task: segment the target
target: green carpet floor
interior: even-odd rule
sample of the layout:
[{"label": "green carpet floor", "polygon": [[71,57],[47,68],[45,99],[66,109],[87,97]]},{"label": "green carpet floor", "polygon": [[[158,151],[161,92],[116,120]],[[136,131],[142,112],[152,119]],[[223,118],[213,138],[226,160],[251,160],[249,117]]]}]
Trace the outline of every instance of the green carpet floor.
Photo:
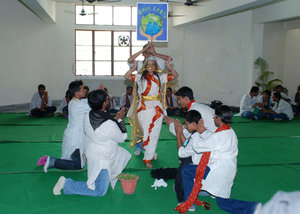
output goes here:
[{"label": "green carpet floor", "polygon": [[[1,183],[0,194],[0,213],[93,213],[132,214],[141,213],[146,214],[177,213],[173,210],[177,203],[173,188],[174,180],[169,180],[166,188],[161,187],[156,190],[150,187],[154,181],[150,174],[151,170],[145,169],[141,156],[137,157],[133,155],[125,171],[136,174],[140,177],[135,194],[131,195],[123,194],[119,181],[113,191],[110,187],[106,197],[71,196],[66,195],[56,196],[52,195],[52,189],[58,178],[62,175],[78,180],[85,181],[87,177],[86,169],[78,171],[66,171],[51,169],[45,174],[40,166],[36,166],[37,159],[44,155],[50,155],[60,157],[63,132],[67,124],[67,120],[56,116],[48,118],[32,118],[23,113],[0,113],[0,179]],[[296,117],[293,121],[272,121],[268,120],[252,121],[234,116],[231,125],[236,132],[239,140],[238,171],[232,191],[232,198],[244,200],[254,200],[266,202],[279,190],[288,191],[300,190],[300,118]],[[168,132],[168,128],[164,123],[157,150],[158,154],[158,160],[153,162],[153,168],[168,167],[176,167],[178,163],[175,137]],[[204,199],[211,204],[211,208],[208,212],[201,207],[197,207],[196,213],[221,214],[226,212],[219,209],[213,199],[206,197]],[[121,145],[133,154],[134,148],[129,149],[129,138]],[[130,126],[127,125],[129,132],[130,137]],[[183,122],[182,118],[178,119]]]}]

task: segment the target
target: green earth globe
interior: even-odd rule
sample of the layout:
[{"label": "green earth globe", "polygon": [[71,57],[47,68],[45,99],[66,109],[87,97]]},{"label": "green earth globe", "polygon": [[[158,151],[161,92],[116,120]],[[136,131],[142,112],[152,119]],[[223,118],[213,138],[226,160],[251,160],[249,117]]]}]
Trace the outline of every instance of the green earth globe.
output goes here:
[{"label": "green earth globe", "polygon": [[163,20],[160,16],[150,13],[141,18],[141,25],[142,31],[146,33],[147,34],[152,36],[157,34],[162,29],[163,25]]}]

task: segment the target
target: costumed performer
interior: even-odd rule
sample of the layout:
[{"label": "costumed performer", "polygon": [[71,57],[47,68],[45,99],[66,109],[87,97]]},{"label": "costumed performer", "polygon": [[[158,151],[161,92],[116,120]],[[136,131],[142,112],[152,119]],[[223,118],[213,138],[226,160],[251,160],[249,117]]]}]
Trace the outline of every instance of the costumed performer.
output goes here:
[{"label": "costumed performer", "polygon": [[[156,148],[159,137],[163,119],[163,115],[166,114],[165,97],[166,83],[175,79],[179,76],[177,73],[170,65],[170,61],[166,61],[165,65],[171,73],[163,73],[157,63],[154,57],[148,57],[145,62],[141,70],[139,70],[137,74],[133,74],[137,67],[137,62],[124,76],[125,78],[135,83],[133,93],[132,104],[128,112],[127,117],[132,120],[131,124],[133,127],[131,141],[131,147],[140,142],[137,138],[141,137],[143,142],[143,147],[145,150],[143,161],[147,168],[152,168],[151,159],[157,159]],[[164,108],[162,107],[164,102]]]}]

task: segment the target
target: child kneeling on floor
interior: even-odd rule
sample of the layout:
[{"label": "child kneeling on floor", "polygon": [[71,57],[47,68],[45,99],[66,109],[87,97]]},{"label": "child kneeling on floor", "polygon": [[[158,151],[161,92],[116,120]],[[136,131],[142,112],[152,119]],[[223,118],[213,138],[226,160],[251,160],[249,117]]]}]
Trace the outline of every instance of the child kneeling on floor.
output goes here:
[{"label": "child kneeling on floor", "polygon": [[131,154],[126,150],[118,145],[126,140],[127,136],[127,132],[125,124],[123,120],[125,113],[125,108],[121,109],[116,115],[115,119],[108,114],[105,110],[108,103],[107,96],[103,90],[96,90],[88,94],[88,102],[92,110],[84,117],[84,128],[86,135],[86,141],[85,154],[88,166],[88,178],[87,182],[80,182],[61,176],[53,189],[53,195],[60,195],[63,188],[64,194],[73,195],[104,196],[108,189],[109,184],[110,182],[113,189],[117,181],[117,176],[123,171],[131,157]]},{"label": "child kneeling on floor", "polygon": [[[175,209],[180,213],[184,213],[188,210],[191,211],[195,211],[195,204],[207,207],[207,203],[202,202],[197,199],[199,192],[203,193],[204,191],[210,195],[215,197],[218,205],[224,211],[234,214],[242,213],[247,214],[259,213],[262,206],[262,204],[258,202],[243,201],[232,199],[230,199],[231,190],[237,170],[238,139],[234,131],[228,123],[230,122],[233,114],[231,109],[227,106],[222,105],[215,109],[214,122],[218,129],[211,135],[200,143],[193,144],[193,149],[198,153],[203,153],[199,165],[185,165],[182,169],[182,181],[184,192],[184,202],[178,205]],[[206,130],[202,123],[198,123],[197,131],[202,135],[205,134]]]}]

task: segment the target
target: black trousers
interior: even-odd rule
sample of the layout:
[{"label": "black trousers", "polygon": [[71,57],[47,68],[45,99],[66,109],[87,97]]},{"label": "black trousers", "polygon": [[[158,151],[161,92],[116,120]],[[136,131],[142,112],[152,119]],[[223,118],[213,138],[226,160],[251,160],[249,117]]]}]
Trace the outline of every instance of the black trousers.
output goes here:
[{"label": "black trousers", "polygon": [[58,169],[64,169],[77,170],[81,169],[81,162],[80,151],[81,150],[77,149],[72,153],[71,158],[71,160],[60,159],[56,159],[54,163],[54,167]]},{"label": "black trousers", "polygon": [[44,111],[42,111],[39,109],[35,109],[31,110],[31,115],[37,117],[42,117],[55,112],[56,111],[56,107],[54,106],[49,106],[45,108]]}]

